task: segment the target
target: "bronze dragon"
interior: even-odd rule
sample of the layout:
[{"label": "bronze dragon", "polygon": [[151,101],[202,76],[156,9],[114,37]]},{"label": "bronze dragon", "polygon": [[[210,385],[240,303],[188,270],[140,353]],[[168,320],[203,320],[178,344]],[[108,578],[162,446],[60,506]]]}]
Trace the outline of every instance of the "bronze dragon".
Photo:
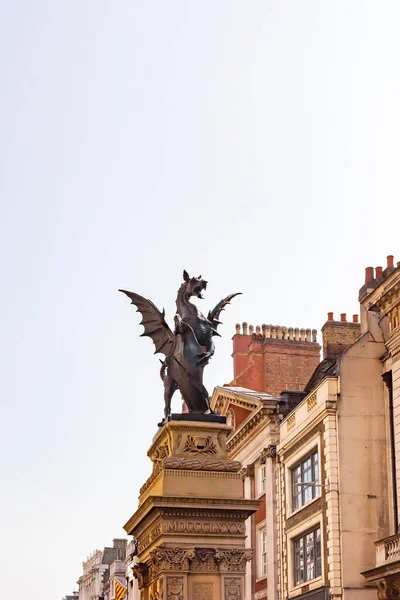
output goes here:
[{"label": "bronze dragon", "polygon": [[162,363],[160,374],[164,384],[164,399],[165,403],[164,418],[167,419],[171,412],[171,398],[178,388],[190,413],[204,413],[210,409],[209,395],[203,384],[203,370],[214,353],[214,347],[213,336],[218,335],[217,328],[220,323],[219,318],[221,312],[238,293],[232,294],[221,300],[208,314],[207,319],[190,300],[193,295],[202,298],[202,292],[207,288],[207,282],[201,277],[191,277],[184,271],[182,284],[178,291],[176,302],[177,311],[174,319],[175,323],[174,333],[169,327],[165,320],[165,311],[160,312],[156,306],[149,300],[135,293],[124,290],[119,290],[128,296],[141,314],[144,331],[142,336],[150,336],[155,345],[155,353],[161,353],[165,355],[165,359]]}]

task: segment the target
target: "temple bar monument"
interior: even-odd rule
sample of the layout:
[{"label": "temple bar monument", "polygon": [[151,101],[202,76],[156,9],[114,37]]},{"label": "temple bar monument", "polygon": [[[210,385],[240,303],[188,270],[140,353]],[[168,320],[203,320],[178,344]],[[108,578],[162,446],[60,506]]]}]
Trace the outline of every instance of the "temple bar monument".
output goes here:
[{"label": "temple bar monument", "polygon": [[[258,500],[244,500],[240,463],[227,458],[226,439],[232,428],[226,424],[226,418],[211,412],[208,393],[203,384],[203,371],[214,352],[213,336],[218,335],[219,314],[237,293],[226,297],[205,317],[190,300],[193,295],[200,298],[208,283],[200,277],[191,277],[184,271],[182,284],[178,291],[173,331],[166,324],[164,311],[160,312],[152,302],[137,294],[122,289],[142,315],[143,335],[151,337],[155,345],[155,351],[164,354],[160,373],[164,386],[164,414],[148,453],[153,466],[151,475],[141,488],[138,508],[123,528],[138,541],[138,562],[133,569],[140,589],[140,600],[244,600],[244,578],[247,561],[251,559],[251,550],[245,548],[245,520],[258,508]],[[171,398],[178,389],[189,412],[182,414],[171,414]]]}]

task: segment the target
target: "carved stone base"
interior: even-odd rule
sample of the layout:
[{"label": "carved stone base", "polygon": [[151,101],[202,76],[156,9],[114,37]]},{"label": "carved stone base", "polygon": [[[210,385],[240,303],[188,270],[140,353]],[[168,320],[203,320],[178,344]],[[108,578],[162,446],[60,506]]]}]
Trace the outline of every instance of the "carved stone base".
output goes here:
[{"label": "carved stone base", "polygon": [[226,438],[231,429],[226,424],[213,422],[171,420],[159,431],[148,453],[153,463],[153,473],[142,488],[138,509],[124,527],[128,535],[133,535],[138,541],[138,560],[134,574],[137,578],[142,600],[245,600],[244,582],[247,562],[251,559],[251,550],[245,548],[245,519],[255,512],[258,507],[258,501],[244,499],[239,463],[227,459]]}]

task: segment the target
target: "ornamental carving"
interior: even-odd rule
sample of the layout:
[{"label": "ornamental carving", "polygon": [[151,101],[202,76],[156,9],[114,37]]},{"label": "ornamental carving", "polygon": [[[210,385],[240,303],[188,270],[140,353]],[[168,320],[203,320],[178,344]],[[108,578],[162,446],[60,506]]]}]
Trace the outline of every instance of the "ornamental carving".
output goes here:
[{"label": "ornamental carving", "polygon": [[190,567],[190,572],[218,572],[218,564],[215,558],[215,551],[211,549],[197,549],[195,553],[194,557],[191,562]]},{"label": "ornamental carving", "polygon": [[313,392],[308,398],[307,403],[307,410],[309,411],[313,409],[317,404],[317,392]]},{"label": "ornamental carving", "polygon": [[253,478],[254,478],[255,474],[255,471],[254,464],[251,464],[241,469],[240,474],[243,481],[246,477]]},{"label": "ornamental carving", "polygon": [[150,589],[150,596],[149,600],[163,600],[163,580],[164,579],[160,578],[152,582]]},{"label": "ornamental carving", "polygon": [[167,583],[167,600],[183,600],[183,596],[184,582],[182,577],[177,577],[173,578],[168,578]]},{"label": "ornamental carving", "polygon": [[142,536],[140,540],[140,550],[141,554],[159,535],[161,535],[162,531],[161,523],[157,523],[157,525],[152,529]]},{"label": "ornamental carving", "polygon": [[183,571],[189,571],[189,562],[194,556],[194,552],[185,550],[178,548],[169,549],[159,548],[151,552],[151,560],[153,577],[157,573],[170,570]]},{"label": "ornamental carving", "polygon": [[181,469],[201,471],[215,471],[238,472],[241,468],[241,463],[238,461],[226,460],[215,457],[204,460],[197,458],[182,458],[169,456],[163,459],[163,467],[166,469]]},{"label": "ornamental carving", "polygon": [[246,562],[251,560],[252,554],[251,550],[237,550],[222,550],[216,553],[216,558],[219,563],[220,567],[220,571],[237,572],[245,572],[246,566]]},{"label": "ornamental carving", "polygon": [[199,436],[188,436],[183,449],[183,453],[187,453],[204,455],[211,454],[216,454],[217,450],[215,444],[210,436],[205,437]]},{"label": "ornamental carving", "polygon": [[138,586],[139,588],[143,588],[147,586],[149,577],[149,571],[147,565],[143,563],[138,563],[132,567],[133,574],[134,576],[138,581]]},{"label": "ornamental carving", "polygon": [[265,464],[267,458],[276,458],[276,445],[272,444],[271,444],[262,450],[260,457],[260,462],[261,464]]},{"label": "ornamental carving", "polygon": [[387,578],[383,579],[378,582],[378,600],[398,600],[400,597],[400,578],[397,574],[391,577],[389,575]]},{"label": "ornamental carving", "polygon": [[169,450],[168,443],[166,442],[158,447],[157,447],[152,457],[153,463],[157,461],[160,461],[165,457],[169,455]]},{"label": "ornamental carving", "polygon": [[296,416],[297,415],[293,414],[287,418],[287,429],[288,431],[292,429],[295,426],[296,422]]},{"label": "ornamental carving", "polygon": [[224,600],[242,600],[241,591],[241,578],[225,578],[224,595]]}]

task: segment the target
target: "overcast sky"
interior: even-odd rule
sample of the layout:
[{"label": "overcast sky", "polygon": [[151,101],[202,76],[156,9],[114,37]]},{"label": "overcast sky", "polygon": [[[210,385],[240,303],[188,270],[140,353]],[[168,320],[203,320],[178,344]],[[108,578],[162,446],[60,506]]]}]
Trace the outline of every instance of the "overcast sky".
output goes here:
[{"label": "overcast sky", "polygon": [[[357,297],[367,266],[385,265],[387,253],[400,260],[399,218],[400,108],[400,2],[394,1],[176,0],[3,0],[0,18],[1,228],[1,429],[0,562],[2,569],[2,596],[36,600],[57,600],[76,589],[82,562],[94,548],[101,548],[124,534],[122,527],[137,507],[138,490],[151,470],[146,454],[163,408],[159,363],[149,339],[140,339],[140,318],[117,288],[127,288],[151,298],[173,323],[174,303],[183,268],[210,281],[202,306],[206,311],[228,293],[242,291],[225,313],[215,355],[205,374],[208,390],[232,380],[231,339],[237,320],[321,329],[328,311],[358,313]],[[181,406],[176,394],[174,411]]]}]

